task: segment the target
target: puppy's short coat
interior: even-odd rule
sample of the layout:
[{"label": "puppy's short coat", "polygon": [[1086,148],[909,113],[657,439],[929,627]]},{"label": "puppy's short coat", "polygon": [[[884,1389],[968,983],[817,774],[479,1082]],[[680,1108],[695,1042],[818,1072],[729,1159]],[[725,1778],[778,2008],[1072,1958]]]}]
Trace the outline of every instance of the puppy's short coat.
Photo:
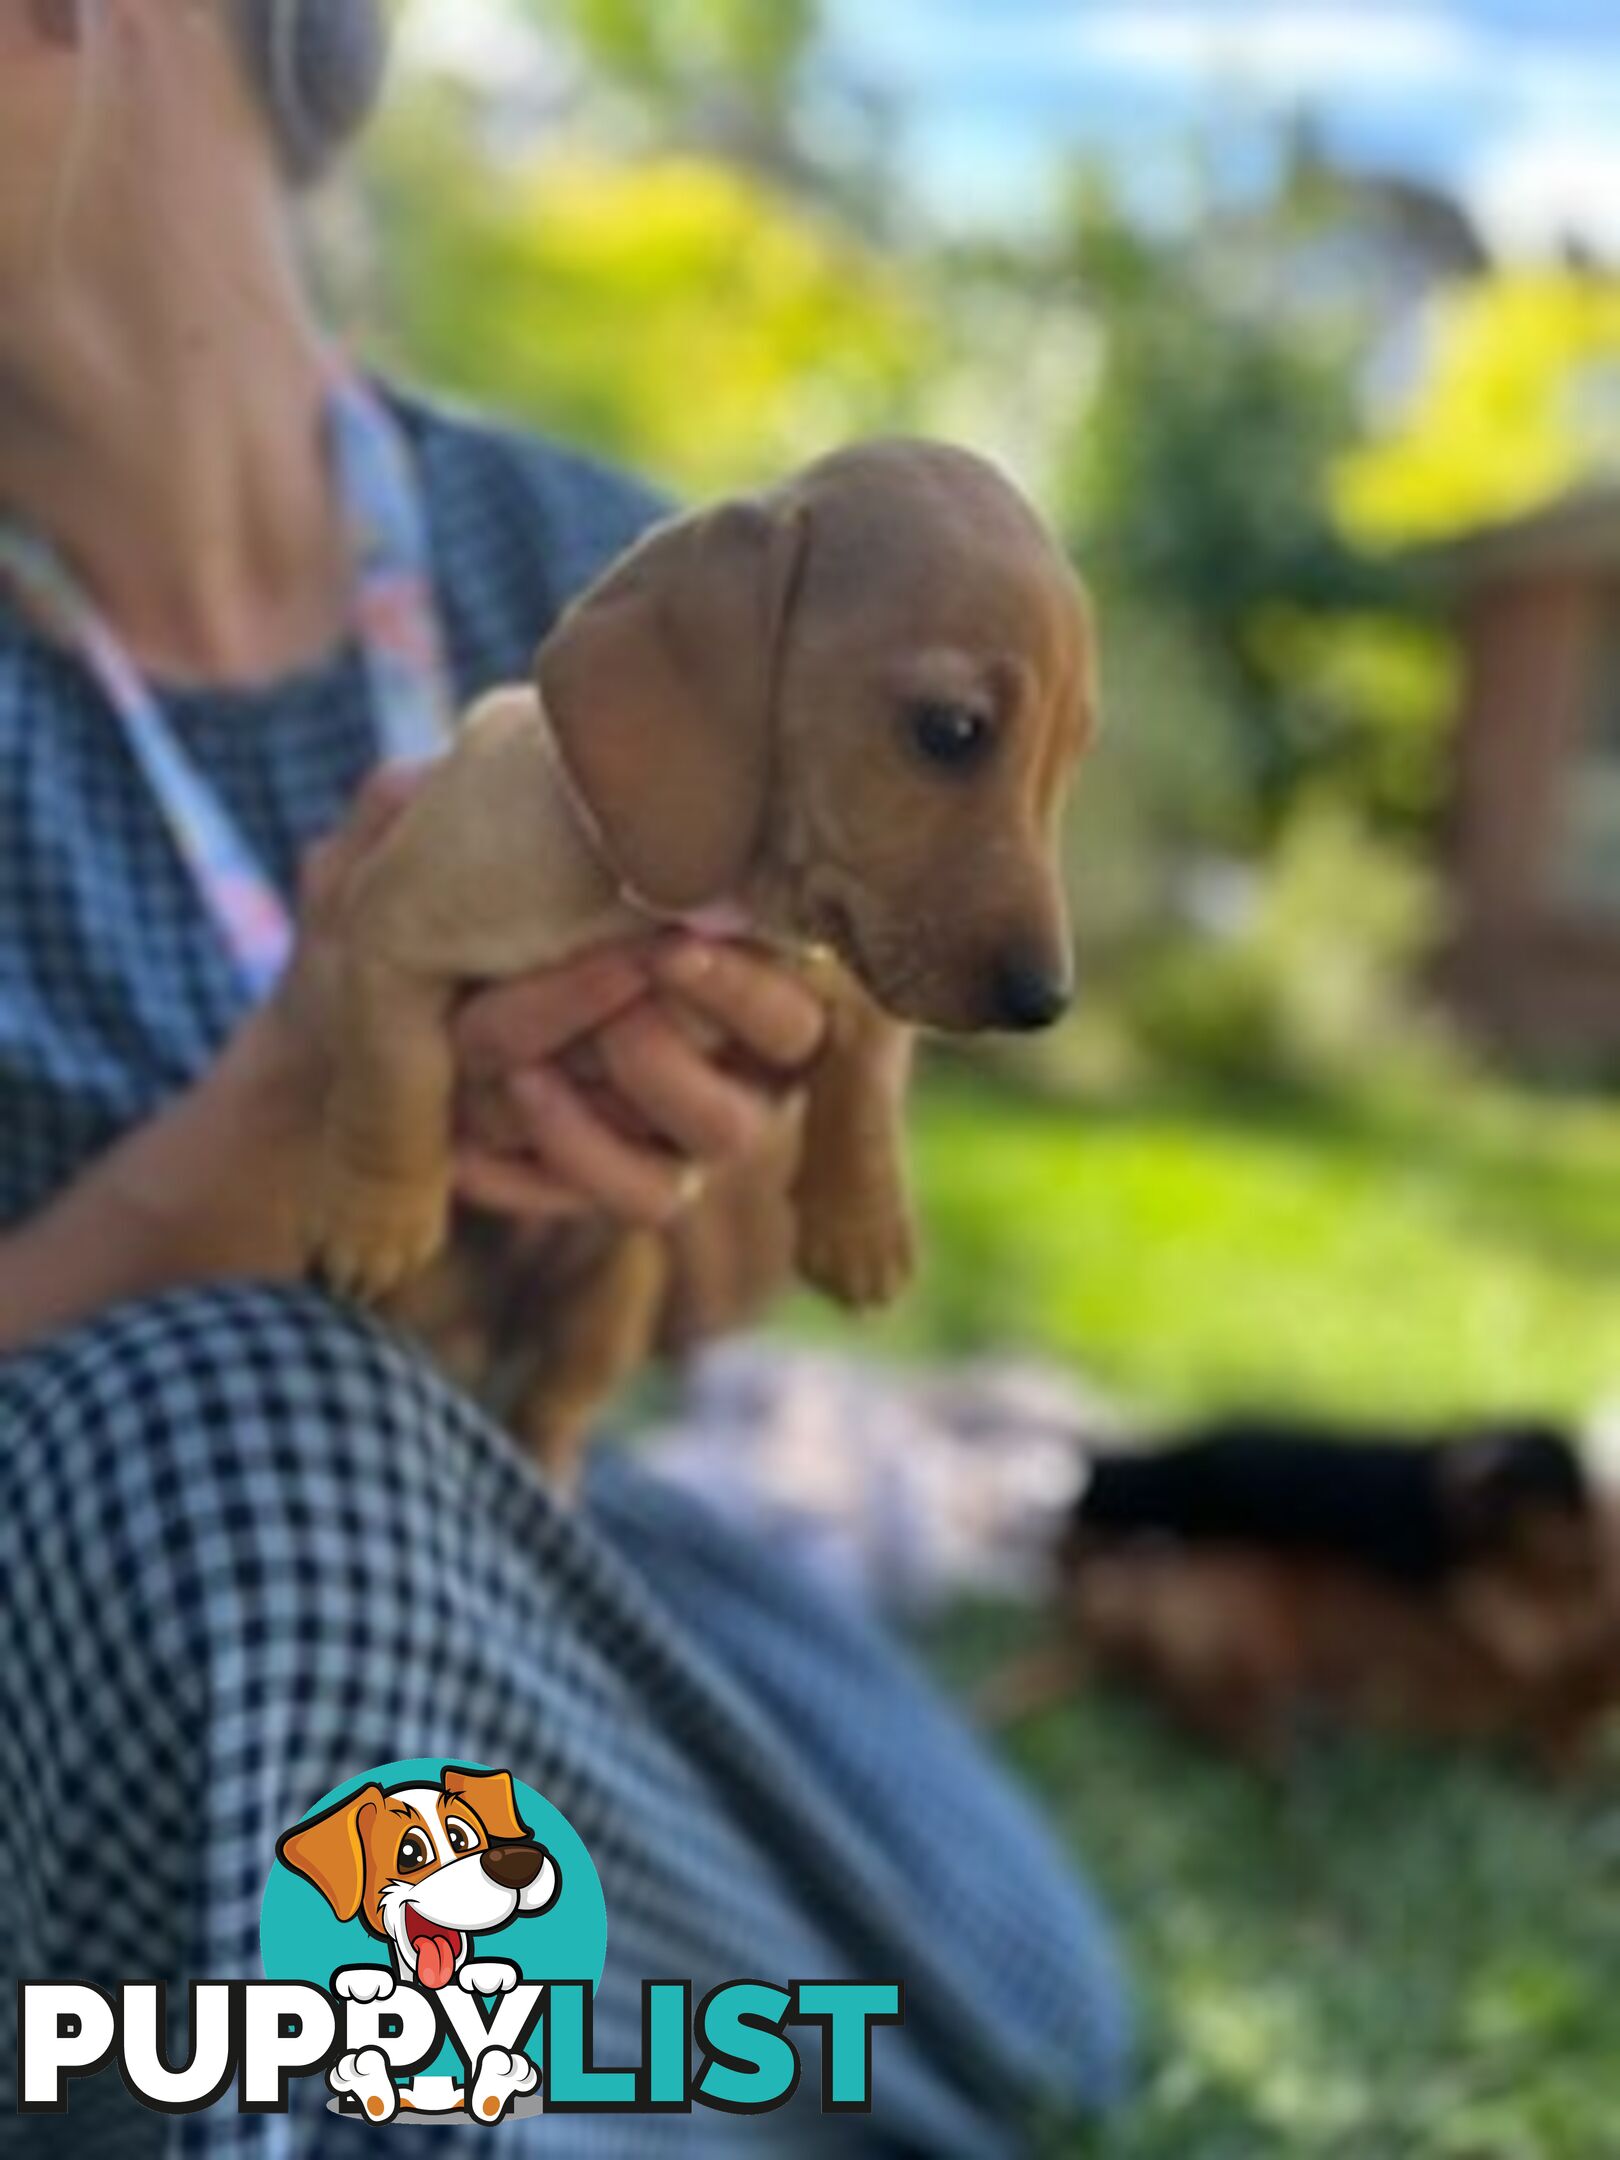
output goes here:
[{"label": "puppy's short coat", "polygon": [[[782,1139],[802,1275],[854,1307],[889,1300],[910,1276],[912,1245],[898,1137],[912,1025],[952,1031],[1045,1025],[1070,995],[1069,939],[1055,844],[1061,797],[1093,725],[1093,654],[1076,575],[1028,505],[994,467],[953,447],[894,441],[828,457],[778,489],[655,529],[573,606],[539,650],[535,685],[500,692],[480,706],[349,892],[311,1249],[336,1284],[375,1297],[413,1281],[445,1244],[449,1225],[452,1106],[451,1010],[464,986],[516,975],[657,923],[726,923],[788,953],[819,950],[831,1021],[796,1124]],[[569,1470],[590,1415],[654,1342],[668,1286],[668,1251],[658,1234],[593,1232],[531,1300],[511,1240],[482,1229],[459,1243],[458,1270],[415,1280],[405,1314],[457,1346],[462,1378],[500,1373],[499,1406],[558,1472]]]},{"label": "puppy's short coat", "polygon": [[1077,1560],[1065,1587],[1070,1685],[1081,1669],[1111,1675],[1145,1691],[1195,1733],[1263,1765],[1274,1764],[1298,1719],[1390,1730],[1443,1742],[1486,1742],[1522,1753],[1550,1772],[1574,1767],[1620,1701],[1620,1631],[1612,1580],[1603,1580],[1592,1554],[1575,1554],[1565,1579],[1499,1559],[1468,1563],[1440,1584],[1417,1585],[1336,1560],[1236,1546],[1100,1548]]},{"label": "puppy's short coat", "polygon": [[1168,1444],[1093,1452],[1071,1526],[1073,1545],[1172,1537],[1194,1546],[1239,1545],[1338,1560],[1411,1585],[1437,1581],[1471,1563],[1500,1558],[1536,1524],[1552,1536],[1580,1537],[1586,1530],[1591,1502],[1579,1457],[1568,1435],[1549,1422],[1520,1418],[1480,1422],[1439,1435],[1315,1426],[1279,1418],[1232,1414],[1178,1435]]}]

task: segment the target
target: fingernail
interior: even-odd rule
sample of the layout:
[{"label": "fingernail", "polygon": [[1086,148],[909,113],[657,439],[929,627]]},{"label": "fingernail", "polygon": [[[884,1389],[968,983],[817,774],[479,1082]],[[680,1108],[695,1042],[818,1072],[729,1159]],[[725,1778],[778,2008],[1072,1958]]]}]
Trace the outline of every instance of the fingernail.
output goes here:
[{"label": "fingernail", "polygon": [[715,950],[711,945],[693,939],[685,939],[665,949],[661,962],[661,972],[667,980],[680,987],[693,987],[705,980],[713,970],[716,958]]}]

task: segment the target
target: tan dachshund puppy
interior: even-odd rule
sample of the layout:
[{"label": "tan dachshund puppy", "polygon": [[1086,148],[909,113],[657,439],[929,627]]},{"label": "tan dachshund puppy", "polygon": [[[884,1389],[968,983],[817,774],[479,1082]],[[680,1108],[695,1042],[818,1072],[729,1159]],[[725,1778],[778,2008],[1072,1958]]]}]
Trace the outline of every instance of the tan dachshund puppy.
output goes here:
[{"label": "tan dachshund puppy", "polygon": [[[895,441],[828,457],[772,493],[663,525],[634,548],[569,610],[538,653],[536,685],[497,693],[478,708],[350,892],[311,1252],[338,1286],[374,1298],[410,1283],[445,1246],[450,1226],[453,1007],[460,992],[662,924],[724,924],[785,953],[821,953],[830,1031],[785,1150],[802,1275],[852,1307],[890,1300],[909,1279],[913,1251],[899,1140],[910,1029],[1038,1028],[1059,1016],[1070,995],[1070,953],[1055,836],[1064,787],[1093,727],[1093,657],[1076,576],[1027,503],[992,466],[953,447]],[[659,1332],[670,1271],[659,1234],[591,1234],[530,1296],[518,1242],[483,1225],[461,1244],[459,1269],[415,1282],[402,1307],[563,1474],[603,1397],[643,1359]]]}]

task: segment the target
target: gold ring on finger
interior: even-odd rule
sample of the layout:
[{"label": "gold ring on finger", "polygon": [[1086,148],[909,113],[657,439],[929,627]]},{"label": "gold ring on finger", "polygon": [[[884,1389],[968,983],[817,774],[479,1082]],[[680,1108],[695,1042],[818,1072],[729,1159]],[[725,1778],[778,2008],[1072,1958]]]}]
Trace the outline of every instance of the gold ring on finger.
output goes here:
[{"label": "gold ring on finger", "polygon": [[684,1213],[701,1199],[707,1187],[708,1175],[704,1167],[697,1163],[688,1163],[682,1167],[677,1180],[676,1198],[678,1210]]}]

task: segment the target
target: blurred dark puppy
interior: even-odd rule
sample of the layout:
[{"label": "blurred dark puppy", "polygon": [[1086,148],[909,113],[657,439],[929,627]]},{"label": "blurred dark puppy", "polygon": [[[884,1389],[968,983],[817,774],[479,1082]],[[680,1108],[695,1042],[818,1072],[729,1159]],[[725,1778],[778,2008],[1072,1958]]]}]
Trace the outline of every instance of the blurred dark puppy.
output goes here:
[{"label": "blurred dark puppy", "polygon": [[1306,1427],[1263,1418],[1232,1417],[1192,1429],[1157,1447],[1093,1455],[1071,1529],[1077,1543],[1144,1536],[1171,1537],[1194,1544],[1255,1544],[1276,1552],[1335,1557],[1411,1583],[1434,1582],[1464,1563],[1550,1530],[1578,1531],[1588,1518],[1589,1496],[1581,1462],[1568,1436],[1552,1425],[1526,1420],[1484,1424],[1432,1439],[1398,1432]]},{"label": "blurred dark puppy", "polygon": [[1568,1437],[1540,1425],[1484,1428],[1403,1449],[1384,1439],[1237,1423],[1208,1428],[1161,1453],[1099,1457],[1060,1554],[1059,1638],[996,1683],[987,1701],[992,1715],[1017,1716],[1095,1673],[1142,1687],[1189,1729],[1260,1764],[1275,1765],[1293,1729],[1310,1720],[1396,1730],[1444,1741],[1499,1742],[1559,1771],[1575,1763],[1620,1696],[1620,1546],[1611,1512],[1592,1495]]}]

